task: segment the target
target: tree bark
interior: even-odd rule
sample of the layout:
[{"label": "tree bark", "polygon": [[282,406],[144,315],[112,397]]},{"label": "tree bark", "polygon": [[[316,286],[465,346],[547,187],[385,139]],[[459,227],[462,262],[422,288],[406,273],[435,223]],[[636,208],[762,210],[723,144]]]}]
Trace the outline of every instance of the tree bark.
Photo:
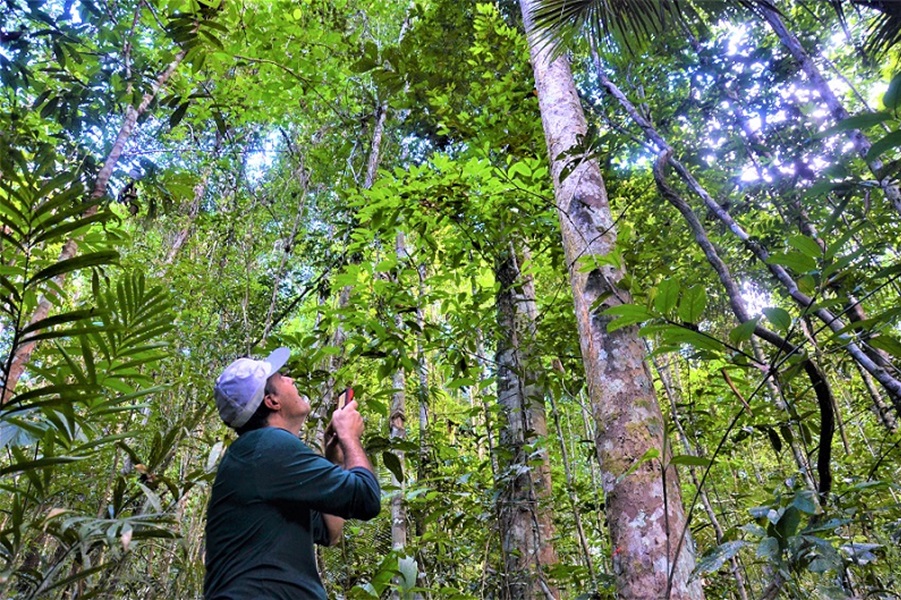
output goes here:
[{"label": "tree bark", "polygon": [[[607,308],[632,301],[621,282],[626,272],[601,260],[613,250],[616,237],[601,170],[595,160],[582,160],[566,178],[561,175],[566,163],[559,156],[577,145],[577,137],[588,129],[568,63],[562,56],[552,60],[548,48],[537,40],[531,16],[536,0],[519,1],[531,47],[531,58],[555,188],[555,199],[573,293],[582,354],[593,412],[597,425],[596,444],[600,460],[613,552],[613,565],[619,598],[704,598],[700,582],[689,580],[696,559],[683,508],[676,469],[663,467],[668,461],[664,421],[645,361],[644,347],[634,326],[607,332],[610,318],[603,313]],[[647,459],[648,453],[659,452],[658,459]]]},{"label": "tree bark", "polygon": [[546,447],[535,448],[536,443],[548,436],[543,391],[539,387],[534,353],[530,349],[534,347],[537,314],[532,279],[522,272],[517,251],[512,243],[499,256],[496,271],[498,285],[497,302],[499,333],[497,352],[497,396],[503,412],[500,446],[502,456],[500,478],[499,516],[505,563],[506,598],[513,600],[530,600],[534,598],[556,598],[559,594],[547,581],[546,568],[559,562],[552,541],[554,531],[550,508],[552,497],[550,470]]}]

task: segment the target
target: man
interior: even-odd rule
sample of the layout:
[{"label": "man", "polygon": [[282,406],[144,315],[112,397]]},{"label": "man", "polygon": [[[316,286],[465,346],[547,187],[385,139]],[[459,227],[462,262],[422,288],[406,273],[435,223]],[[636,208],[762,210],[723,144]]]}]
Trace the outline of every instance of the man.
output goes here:
[{"label": "man", "polygon": [[323,600],[327,597],[316,568],[314,544],[327,545],[338,543],[345,518],[373,519],[380,511],[380,489],[360,440],[365,425],[354,401],[335,411],[326,433],[326,458],[315,453],[297,437],[310,410],[310,402],[299,394],[291,378],[279,372],[290,356],[287,348],[278,348],[264,361],[242,358],[229,365],[218,378],[213,392],[222,420],[240,435],[229,447],[218,468],[207,513],[205,600],[310,599]]}]

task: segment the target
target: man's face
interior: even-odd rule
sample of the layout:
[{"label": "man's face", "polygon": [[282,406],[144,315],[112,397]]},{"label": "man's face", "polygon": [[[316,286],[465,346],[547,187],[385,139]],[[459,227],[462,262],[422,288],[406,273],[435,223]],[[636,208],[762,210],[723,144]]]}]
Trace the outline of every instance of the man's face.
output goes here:
[{"label": "man's face", "polygon": [[311,408],[308,399],[300,395],[296,387],[292,378],[277,372],[270,377],[270,387],[273,392],[273,396],[277,398],[282,407],[282,416],[287,419],[294,420],[298,420],[302,424],[310,412]]}]

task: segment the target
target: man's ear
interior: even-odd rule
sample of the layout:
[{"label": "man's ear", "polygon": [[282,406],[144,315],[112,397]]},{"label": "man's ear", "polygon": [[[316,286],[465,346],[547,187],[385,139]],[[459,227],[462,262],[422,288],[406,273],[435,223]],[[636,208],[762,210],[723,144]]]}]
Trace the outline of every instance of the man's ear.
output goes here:
[{"label": "man's ear", "polygon": [[265,394],[263,398],[263,403],[271,410],[279,410],[280,404],[276,396],[272,394]]}]

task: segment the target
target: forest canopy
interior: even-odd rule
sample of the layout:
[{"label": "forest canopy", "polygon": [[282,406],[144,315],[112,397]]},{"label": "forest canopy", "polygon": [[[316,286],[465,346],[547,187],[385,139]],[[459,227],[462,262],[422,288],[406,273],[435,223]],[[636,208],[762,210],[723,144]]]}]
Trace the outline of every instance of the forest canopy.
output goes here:
[{"label": "forest canopy", "polygon": [[293,354],[286,368],[314,409],[301,438],[318,448],[336,394],[352,385],[367,424],[363,442],[382,483],[382,516],[369,523],[348,522],[341,545],[318,550],[323,582],[333,598],[897,598],[901,593],[901,487],[901,123],[900,4],[873,0],[522,0],[515,2],[288,0],[5,0],[0,12],[0,599],[202,598],[205,511],[218,460],[237,435],[219,420],[212,395],[213,379],[230,361],[288,346]]}]

